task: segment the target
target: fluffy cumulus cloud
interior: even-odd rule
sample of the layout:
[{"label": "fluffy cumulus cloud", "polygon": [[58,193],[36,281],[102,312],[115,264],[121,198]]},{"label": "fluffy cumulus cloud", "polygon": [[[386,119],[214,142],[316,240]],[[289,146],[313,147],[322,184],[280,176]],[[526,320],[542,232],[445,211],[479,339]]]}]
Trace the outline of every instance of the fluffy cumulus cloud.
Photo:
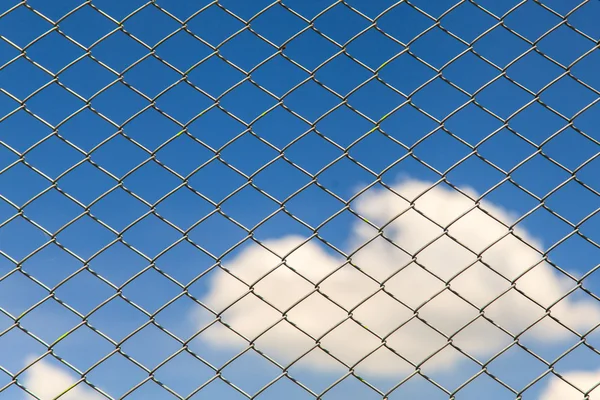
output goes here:
[{"label": "fluffy cumulus cloud", "polygon": [[600,388],[596,388],[600,383],[600,370],[596,371],[574,371],[564,374],[561,379],[556,377],[553,378],[540,396],[540,400],[576,400],[583,399],[585,394],[590,395],[585,399],[594,400],[600,400]]},{"label": "fluffy cumulus cloud", "polygon": [[[268,240],[264,244],[270,251],[254,244],[223,265],[236,277],[223,272],[214,276],[203,301],[215,310],[225,310],[221,319],[236,331],[255,342],[256,347],[280,362],[291,362],[313,348],[317,340],[333,356],[366,375],[390,376],[408,372],[420,363],[425,371],[454,368],[465,356],[448,345],[447,336],[451,336],[454,345],[474,357],[484,359],[512,342],[512,338],[495,324],[516,335],[544,316],[546,308],[551,306],[551,315],[574,330],[585,331],[600,323],[600,306],[590,298],[568,296],[558,301],[577,284],[541,260],[541,243],[524,230],[516,228],[513,233],[495,219],[506,222],[515,220],[509,212],[493,204],[482,202],[482,206],[490,215],[475,206],[473,201],[456,190],[438,187],[428,191],[429,182],[405,181],[393,189],[410,202],[425,191],[415,202],[416,212],[405,199],[388,190],[376,190],[363,194],[354,206],[360,215],[383,229],[384,233],[395,245],[377,234],[377,230],[360,221],[349,231],[348,248],[356,250],[351,257],[352,266],[346,258],[335,255],[315,239],[303,244],[304,238],[291,236]],[[568,331],[546,316],[528,334],[537,340],[553,343],[567,338]],[[299,361],[300,365],[325,372],[341,365],[321,350],[315,349]],[[236,346],[240,340],[225,327],[216,325],[202,335],[212,347]],[[385,347],[381,347],[382,338],[390,349],[403,356],[404,360]],[[480,308],[493,324],[480,315]],[[449,224],[448,235],[441,235]]]},{"label": "fluffy cumulus cloud", "polygon": [[[100,400],[105,398],[84,384],[79,384],[74,386],[78,381],[75,376],[69,373],[66,369],[61,368],[42,359],[27,369],[24,378],[23,383],[26,388],[42,400],[53,400],[64,393],[60,398],[62,400]],[[30,358],[28,364],[34,361]]]}]

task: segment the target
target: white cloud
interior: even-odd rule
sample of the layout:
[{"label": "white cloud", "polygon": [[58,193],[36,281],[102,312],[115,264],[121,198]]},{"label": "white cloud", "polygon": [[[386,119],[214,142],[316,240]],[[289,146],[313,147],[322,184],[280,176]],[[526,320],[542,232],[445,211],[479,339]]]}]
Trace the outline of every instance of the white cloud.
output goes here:
[{"label": "white cloud", "polygon": [[600,382],[600,370],[597,371],[572,371],[562,375],[564,380],[557,377],[553,377],[540,396],[540,400],[579,400],[584,398],[584,393],[589,393],[589,400],[600,400],[600,389],[596,387]]},{"label": "white cloud", "polygon": [[[365,302],[360,302],[378,290],[380,285],[348,264],[319,284],[320,291],[347,310],[352,309],[353,317],[382,337],[392,333],[386,340],[387,345],[414,363],[419,363],[448,343],[446,339],[424,323],[414,318],[399,330],[393,330],[413,317],[413,309],[432,298],[418,313],[429,325],[448,335],[455,333],[471,321],[477,319],[453,337],[453,343],[472,356],[482,358],[500,350],[513,339],[479,316],[477,311],[499,296],[485,311],[486,316],[512,333],[519,333],[544,315],[544,309],[510,287],[510,283],[499,274],[513,281],[541,259],[539,253],[511,234],[496,242],[508,232],[507,228],[479,209],[473,209],[453,224],[448,231],[455,239],[476,253],[483,252],[481,260],[492,269],[477,261],[477,256],[445,235],[422,250],[417,252],[444,231],[412,209],[385,227],[384,232],[394,243],[411,254],[418,252],[416,259],[427,271],[411,261],[411,257],[380,237],[352,255],[352,262],[379,282],[386,280],[384,289],[407,305],[402,305],[381,291]],[[319,242],[313,240],[303,245],[286,257],[286,263],[257,283],[253,292],[281,310],[290,309],[287,316],[297,327],[317,339],[349,314],[317,292],[291,307],[304,296],[312,292],[315,284],[344,263],[345,259],[325,251]],[[329,353],[352,365],[381,344],[381,340],[349,319],[320,340]],[[223,313],[223,321],[248,338],[253,338],[281,319],[281,314],[250,293]],[[518,279],[516,288],[545,307],[549,307],[577,284],[545,263],[541,263]],[[290,362],[314,346],[314,341],[284,320],[255,341],[258,348],[278,360]],[[416,200],[416,208],[440,225],[445,226],[475,206],[471,200],[454,190],[436,187]],[[353,209],[378,226],[383,226],[409,207],[409,203],[386,189],[363,194]],[[247,284],[252,284],[282,261],[257,244],[244,250],[233,260],[223,265]],[[575,330],[586,330],[600,322],[600,307],[596,302],[568,297],[552,307],[551,314]],[[203,302],[217,310],[222,310],[249,291],[246,286],[224,272],[213,278]],[[387,375],[405,372],[413,368],[383,347],[356,367],[361,373]],[[530,332],[535,339],[550,342],[561,340],[569,335],[568,331],[546,317]],[[423,365],[428,370],[451,368],[464,356],[448,346]],[[202,335],[210,345],[223,347],[234,346],[239,343],[224,327],[209,330]],[[289,236],[264,242],[265,246],[279,255],[284,255],[304,241],[301,237]],[[354,250],[376,235],[377,231],[361,222],[351,229],[349,243]],[[406,181],[394,187],[395,191],[412,200],[431,185],[425,182]],[[327,370],[335,366],[326,355],[316,352],[301,360],[306,367]],[[493,204],[482,202],[483,207],[501,221],[513,221],[514,216]],[[536,248],[541,248],[541,243],[524,230],[515,228],[514,233]],[[476,307],[469,304],[448,290],[440,279],[447,280],[458,274],[449,286]],[[407,264],[406,268],[394,276],[396,271]],[[459,272],[474,262],[465,272]],[[292,269],[306,278],[299,277]]]},{"label": "white cloud", "polygon": [[[26,370],[23,383],[26,388],[42,400],[53,400],[58,396],[67,391],[64,395],[60,397],[60,400],[102,400],[106,398],[99,394],[92,389],[81,383],[69,390],[77,381],[74,375],[67,372],[66,368],[62,369],[42,359]],[[30,357],[28,364],[34,361]]]}]

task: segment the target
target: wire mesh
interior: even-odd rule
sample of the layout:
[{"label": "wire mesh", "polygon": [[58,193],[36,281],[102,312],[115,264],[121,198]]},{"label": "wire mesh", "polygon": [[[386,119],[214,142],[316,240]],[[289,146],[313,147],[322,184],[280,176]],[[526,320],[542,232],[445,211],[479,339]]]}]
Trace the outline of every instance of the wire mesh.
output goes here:
[{"label": "wire mesh", "polygon": [[60,1],[4,1],[0,7],[0,398],[54,399],[347,398],[593,398],[599,385],[597,329],[600,319],[596,277],[600,228],[599,32],[600,2],[518,1],[343,1]]}]

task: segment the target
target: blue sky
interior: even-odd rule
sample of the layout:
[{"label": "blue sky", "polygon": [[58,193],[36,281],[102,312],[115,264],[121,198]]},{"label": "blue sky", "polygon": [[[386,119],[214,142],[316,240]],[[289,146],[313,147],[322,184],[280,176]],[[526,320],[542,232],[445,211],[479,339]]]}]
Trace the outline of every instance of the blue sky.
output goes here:
[{"label": "blue sky", "polygon": [[[117,292],[87,269],[62,282],[85,265],[118,288],[153,262],[158,268],[184,285],[212,266],[218,257],[247,237],[250,228],[259,242],[291,234],[308,236],[356,193],[378,179],[389,186],[407,177],[436,183],[443,174],[451,184],[489,193],[486,199],[522,217],[541,201],[591,240],[600,243],[600,213],[579,223],[599,208],[600,147],[600,104],[581,110],[598,100],[600,57],[598,49],[600,2],[591,0],[568,16],[568,22],[589,38],[560,23],[576,4],[565,0],[528,1],[468,48],[472,42],[499,22],[488,13],[501,17],[518,2],[478,1],[488,14],[467,1],[443,17],[439,25],[463,40],[457,40],[438,27],[413,40],[435,23],[423,13],[437,18],[457,3],[453,1],[412,1],[422,12],[402,3],[377,19],[377,27],[395,40],[371,28],[369,21],[341,3],[314,20],[314,27],[330,40],[309,29],[286,44],[282,56],[277,49],[308,24],[279,4],[256,16],[270,1],[220,1],[236,18],[214,5],[187,21],[186,28],[205,42],[180,29],[182,25],[152,4],[131,15],[144,1],[94,0],[93,6],[120,22],[138,41],[117,30],[118,25],[87,5],[66,17],[81,1],[27,1],[27,5],[57,23],[61,33],[54,31],[30,45],[53,26],[24,6],[5,12],[19,2],[6,0],[0,8],[0,278],[0,366],[14,373],[24,366],[26,355],[40,355],[47,349],[13,326],[10,315],[17,317],[48,295],[48,291],[15,269],[14,259],[20,268],[54,291],[55,296],[85,316]],[[24,316],[19,324],[49,344],[82,321],[80,317],[51,299]],[[151,268],[122,289],[123,295],[151,314],[182,292],[179,286]],[[118,297],[91,314],[88,323],[117,341],[148,321],[148,317]],[[115,347],[84,326],[56,345],[54,352],[84,371]],[[148,375],[118,355],[90,372],[88,379],[116,398]],[[575,234],[548,254],[550,261],[580,277],[598,265],[600,248]],[[178,343],[150,325],[122,345],[123,351],[150,368],[178,349]],[[182,357],[155,374],[157,378],[185,396],[214,374],[191,357]],[[247,356],[227,368],[223,375],[252,395],[278,373],[258,356]],[[518,223],[549,248],[574,228],[541,207]],[[517,351],[498,359],[496,374],[516,389],[523,387],[546,369]],[[197,323],[184,317],[199,306],[184,295],[156,316],[156,321],[184,341],[198,329]],[[349,228],[360,219],[346,210],[318,229],[319,236],[343,251],[347,249]],[[183,21],[210,3],[205,1],[162,0],[154,3]],[[447,398],[427,382],[410,381],[389,398]],[[310,21],[333,2],[293,0],[281,3]],[[340,385],[325,398],[378,398],[357,380]],[[561,368],[595,368],[599,363],[592,351],[581,349],[557,364]],[[346,3],[372,19],[396,2],[355,0]],[[318,392],[338,378],[299,370],[294,376]],[[499,386],[488,378],[472,382],[457,398],[475,399]],[[260,398],[311,398],[289,382],[265,392]],[[191,341],[190,349],[219,366],[233,355]],[[477,371],[465,369],[434,377],[450,388],[457,386]],[[238,397],[223,384],[200,391],[193,399]],[[169,399],[171,394],[149,385],[130,398]],[[51,238],[17,214],[25,203],[22,214],[42,227],[77,258],[53,243],[28,257]],[[188,290],[199,299],[207,292],[207,280],[199,279]],[[584,287],[597,294],[600,282],[593,273],[583,281]],[[5,398],[27,398],[13,385],[6,390]],[[246,29],[221,45],[251,18],[250,27],[265,40]],[[539,354],[556,354],[557,348],[538,345]],[[277,99],[311,76],[318,66],[311,79],[285,96],[282,108]],[[305,225],[280,211],[261,224],[285,202],[285,209]],[[573,176],[577,177],[546,198],[548,193]],[[138,251],[114,241],[123,230],[122,239]],[[523,398],[537,398],[538,384]],[[510,398],[509,392],[495,391],[494,398]],[[79,98],[52,81],[52,74]],[[0,372],[0,388],[11,380]],[[442,76],[462,92],[435,75],[444,66]],[[196,246],[182,240],[184,230]],[[461,108],[473,94],[476,102]],[[215,212],[216,206],[236,223]],[[152,214],[151,209],[179,230]]]}]

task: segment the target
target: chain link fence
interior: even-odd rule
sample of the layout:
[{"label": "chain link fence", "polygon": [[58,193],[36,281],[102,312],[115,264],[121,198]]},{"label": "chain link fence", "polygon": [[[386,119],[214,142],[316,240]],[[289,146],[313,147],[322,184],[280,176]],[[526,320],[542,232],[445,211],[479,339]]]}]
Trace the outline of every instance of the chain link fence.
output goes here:
[{"label": "chain link fence", "polygon": [[597,270],[600,265],[600,28],[600,2],[593,0],[461,0],[285,0],[281,1],[91,0],[1,0],[0,13],[0,398],[5,399],[379,399],[594,399],[600,396],[600,303]]}]

